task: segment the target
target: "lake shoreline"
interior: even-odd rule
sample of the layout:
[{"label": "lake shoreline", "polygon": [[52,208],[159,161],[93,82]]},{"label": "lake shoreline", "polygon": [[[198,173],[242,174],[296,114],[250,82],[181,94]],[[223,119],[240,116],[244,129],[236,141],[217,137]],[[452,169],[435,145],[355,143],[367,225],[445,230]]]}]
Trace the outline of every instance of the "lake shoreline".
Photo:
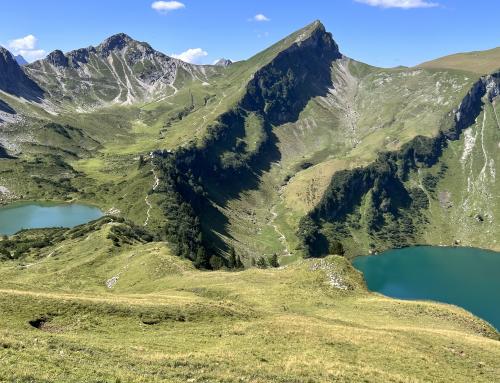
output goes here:
[{"label": "lake shoreline", "polygon": [[458,306],[486,321],[500,332],[500,307],[495,300],[495,292],[500,291],[500,253],[492,250],[470,247],[448,246],[425,246],[413,246],[390,250],[374,255],[359,256],[351,260],[352,265],[363,274],[365,282],[369,290],[396,299],[433,301]]}]

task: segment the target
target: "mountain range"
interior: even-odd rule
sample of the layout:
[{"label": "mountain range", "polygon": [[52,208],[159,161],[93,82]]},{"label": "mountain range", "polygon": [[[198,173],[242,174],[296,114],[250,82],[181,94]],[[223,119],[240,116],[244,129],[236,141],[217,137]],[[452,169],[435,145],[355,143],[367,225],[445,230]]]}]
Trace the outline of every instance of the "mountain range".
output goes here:
[{"label": "mountain range", "polygon": [[[156,294],[160,283],[169,286],[175,305],[164,296],[149,296],[150,306],[166,304],[172,312],[164,314],[134,305],[134,315],[162,322],[182,314],[211,328],[203,315],[212,315],[223,323],[239,317],[231,331],[246,337],[252,331],[238,320],[266,321],[273,314],[272,326],[294,332],[286,311],[300,316],[301,327],[310,319],[332,321],[349,333],[350,341],[336,339],[335,351],[366,346],[351,343],[355,332],[368,339],[370,331],[397,334],[390,353],[395,360],[408,341],[406,357],[417,359],[425,346],[448,353],[456,341],[488,360],[483,381],[489,381],[499,370],[489,363],[500,351],[491,342],[499,336],[492,328],[469,315],[437,304],[397,303],[369,294],[348,260],[358,255],[418,244],[473,246],[500,251],[500,202],[498,173],[500,169],[500,122],[496,108],[500,87],[500,64],[498,49],[443,57],[414,67],[378,68],[345,56],[320,21],[314,22],[247,60],[235,62],[223,58],[213,65],[194,65],[166,55],[122,33],[107,38],[101,44],[64,53],[58,50],[33,63],[20,65],[9,51],[0,47],[0,198],[3,203],[34,200],[77,201],[98,206],[108,214],[103,220],[67,232],[20,234],[8,240],[29,245],[11,261],[25,263],[41,254],[49,258],[43,265],[17,272],[0,268],[9,290],[28,283],[66,292],[82,289],[88,293],[108,294],[102,281],[118,275],[117,291]],[[354,380],[365,373],[374,381],[412,381],[415,371],[400,376],[373,358],[382,346],[372,339],[362,355],[371,355],[366,372],[358,364],[350,371],[349,360],[338,361],[344,374]],[[270,304],[251,304],[252,277],[275,294]],[[458,358],[445,373],[459,381],[469,374],[471,364],[482,362]],[[103,298],[102,307],[79,303],[64,319],[96,310],[107,322],[104,306],[113,304]],[[260,274],[252,267],[277,261],[286,274]],[[334,319],[320,309],[322,299],[334,308],[340,300],[342,315]],[[378,320],[375,326],[368,315],[355,318],[353,309],[364,303]],[[242,270],[234,273],[212,271],[222,287],[200,270]],[[273,368],[252,381],[277,379]],[[125,326],[125,314],[113,305],[119,325]],[[322,298],[309,304],[301,289]],[[406,321],[422,311],[425,324]],[[183,279],[202,280],[204,285],[192,288]],[[56,313],[66,296],[51,304]],[[329,278],[333,293],[324,287],[323,278]],[[333,283],[337,271],[346,283]],[[284,308],[278,320],[274,304]],[[431,382],[439,367],[425,376]],[[319,288],[311,281],[316,278],[323,281]],[[136,298],[126,295],[120,305]],[[23,298],[35,305],[35,296]]]}]

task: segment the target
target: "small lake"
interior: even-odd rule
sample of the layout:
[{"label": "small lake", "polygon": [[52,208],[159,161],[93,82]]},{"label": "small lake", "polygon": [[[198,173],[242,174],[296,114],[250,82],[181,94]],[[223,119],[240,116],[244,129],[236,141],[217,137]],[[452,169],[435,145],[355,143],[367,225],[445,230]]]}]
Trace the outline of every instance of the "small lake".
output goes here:
[{"label": "small lake", "polygon": [[371,291],[375,291],[394,298],[415,300],[415,299],[439,301],[460,306],[487,321],[500,331],[500,253],[472,248],[453,248],[422,246],[387,251],[379,255],[358,257],[353,260],[354,267],[363,272],[368,287]]},{"label": "small lake", "polygon": [[22,229],[54,227],[73,227],[101,217],[103,214],[98,208],[81,204],[63,204],[41,203],[23,203],[21,204],[14,204],[6,206],[0,208],[0,234],[11,235]]}]

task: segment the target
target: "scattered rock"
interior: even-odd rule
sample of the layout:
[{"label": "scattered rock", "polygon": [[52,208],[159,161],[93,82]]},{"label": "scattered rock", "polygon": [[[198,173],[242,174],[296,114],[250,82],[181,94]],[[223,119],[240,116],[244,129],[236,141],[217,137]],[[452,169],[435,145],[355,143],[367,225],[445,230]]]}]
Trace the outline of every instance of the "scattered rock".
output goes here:
[{"label": "scattered rock", "polygon": [[113,277],[107,280],[106,283],[106,287],[110,289],[114,287],[118,281],[119,277],[117,276],[113,276]]}]

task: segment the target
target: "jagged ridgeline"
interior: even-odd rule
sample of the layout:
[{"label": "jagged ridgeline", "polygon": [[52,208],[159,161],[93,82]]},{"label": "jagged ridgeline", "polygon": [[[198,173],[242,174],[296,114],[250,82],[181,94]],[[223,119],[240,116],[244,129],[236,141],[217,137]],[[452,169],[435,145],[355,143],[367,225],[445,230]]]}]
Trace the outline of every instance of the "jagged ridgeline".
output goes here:
[{"label": "jagged ridgeline", "polygon": [[[485,103],[491,103],[500,93],[500,71],[491,75],[485,76],[475,83],[458,108],[445,117],[440,130],[435,137],[417,136],[396,151],[380,153],[373,163],[365,167],[339,171],[334,175],[319,204],[300,221],[298,233],[305,256],[318,256],[330,253],[344,253],[344,244],[350,252],[360,251],[353,243],[353,237],[362,232],[368,237],[370,250],[376,251],[418,243],[421,239],[428,220],[426,213],[432,198],[429,194],[447,171],[447,165],[439,161],[450,142],[458,140],[463,131],[475,123],[483,108]],[[409,182],[412,176],[420,177],[420,171],[437,165],[439,169],[435,175],[428,174],[420,180],[420,185]],[[484,167],[489,165],[487,160]]]},{"label": "jagged ridgeline", "polygon": [[188,76],[197,76],[204,78],[217,71],[217,67],[199,67],[168,56],[155,50],[147,43],[136,41],[125,34],[121,33],[110,37],[96,47],[81,48],[64,54],[61,50],[52,51],[46,58],[24,66],[25,71],[45,90],[49,99],[60,106],[73,107],[77,106],[82,111],[117,103],[129,104],[157,98],[173,92],[184,83],[182,79]]},{"label": "jagged ridgeline", "polygon": [[[294,42],[255,73],[247,85],[243,95],[237,104],[218,118],[216,122],[208,127],[206,134],[200,143],[194,143],[173,153],[165,152],[153,153],[155,166],[160,170],[160,187],[154,192],[165,195],[162,202],[164,212],[167,218],[165,232],[168,240],[175,244],[177,254],[193,260],[200,267],[218,268],[226,263],[220,254],[229,250],[226,244],[217,238],[216,230],[225,228],[214,228],[213,223],[224,219],[218,211],[217,205],[225,205],[225,198],[217,190],[224,190],[235,196],[254,182],[262,171],[269,167],[276,151],[273,126],[297,120],[299,114],[311,97],[325,95],[331,85],[331,64],[341,57],[337,45],[321,24],[316,23],[308,36]],[[255,141],[249,144],[246,139],[246,127],[248,123],[257,124],[260,133]]]}]

